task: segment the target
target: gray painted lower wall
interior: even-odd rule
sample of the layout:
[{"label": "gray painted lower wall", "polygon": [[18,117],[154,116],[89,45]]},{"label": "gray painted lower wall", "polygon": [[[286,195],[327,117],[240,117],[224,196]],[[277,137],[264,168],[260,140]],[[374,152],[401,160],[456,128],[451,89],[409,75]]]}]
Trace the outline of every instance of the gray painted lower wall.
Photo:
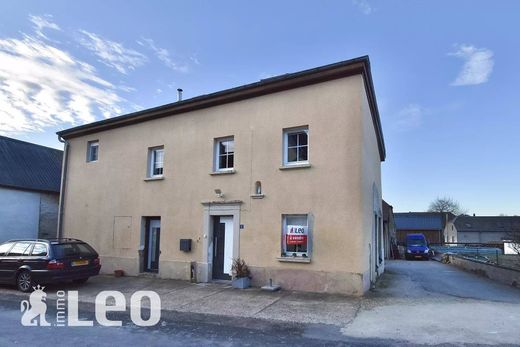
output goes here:
[{"label": "gray painted lower wall", "polygon": [[57,228],[58,194],[54,194],[26,191],[0,187],[0,243],[9,239],[22,238],[55,237]]}]

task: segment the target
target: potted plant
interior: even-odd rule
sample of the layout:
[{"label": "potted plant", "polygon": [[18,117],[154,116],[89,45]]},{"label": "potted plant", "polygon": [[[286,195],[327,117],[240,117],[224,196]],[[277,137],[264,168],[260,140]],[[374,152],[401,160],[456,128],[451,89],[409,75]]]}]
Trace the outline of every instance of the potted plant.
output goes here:
[{"label": "potted plant", "polygon": [[233,259],[232,270],[233,277],[232,284],[233,288],[245,289],[250,287],[250,279],[251,281],[250,271],[244,260],[240,258],[235,258],[237,259]]}]

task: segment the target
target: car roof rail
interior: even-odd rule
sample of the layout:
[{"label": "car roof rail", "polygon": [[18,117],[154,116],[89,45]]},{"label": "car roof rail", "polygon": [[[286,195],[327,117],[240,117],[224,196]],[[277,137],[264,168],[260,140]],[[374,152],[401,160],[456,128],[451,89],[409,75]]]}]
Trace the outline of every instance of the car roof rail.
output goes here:
[{"label": "car roof rail", "polygon": [[23,241],[32,242],[45,242],[49,240],[47,239],[11,239],[4,242],[25,242]]},{"label": "car roof rail", "polygon": [[57,242],[62,241],[68,241],[85,242],[83,241],[78,239],[72,238],[50,238],[45,240],[50,241],[55,241],[53,242],[59,241]]}]

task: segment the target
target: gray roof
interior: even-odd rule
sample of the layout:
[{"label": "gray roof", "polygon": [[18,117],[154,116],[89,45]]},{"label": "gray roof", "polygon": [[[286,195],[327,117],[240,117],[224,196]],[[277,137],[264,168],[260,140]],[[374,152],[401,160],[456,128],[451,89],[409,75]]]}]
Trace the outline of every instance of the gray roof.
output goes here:
[{"label": "gray roof", "polygon": [[0,136],[0,186],[29,190],[53,192],[59,193],[60,189],[62,156],[63,158],[63,151],[34,144],[2,136]]},{"label": "gray roof", "polygon": [[269,78],[245,85],[160,106],[102,120],[57,132],[57,135],[65,139],[91,134],[110,129],[129,125],[163,117],[171,116],[205,108],[278,92],[354,75],[361,74],[364,80],[367,97],[378,145],[381,162],[385,160],[386,152],[381,124],[371,72],[369,56],[360,57],[310,69]]},{"label": "gray roof", "polygon": [[516,216],[460,216],[455,221],[455,225],[457,229],[457,232],[510,232],[514,230],[520,231],[520,217]]},{"label": "gray roof", "polygon": [[414,230],[418,231],[423,230],[442,230],[444,227],[444,213],[414,212],[408,212],[406,213],[394,213],[394,218],[396,226],[396,229],[407,230]]}]

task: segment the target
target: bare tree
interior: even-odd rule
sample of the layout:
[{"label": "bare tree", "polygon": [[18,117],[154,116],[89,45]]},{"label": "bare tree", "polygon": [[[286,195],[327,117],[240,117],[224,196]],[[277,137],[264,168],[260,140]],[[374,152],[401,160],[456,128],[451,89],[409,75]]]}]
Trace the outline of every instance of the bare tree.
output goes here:
[{"label": "bare tree", "polygon": [[460,206],[456,201],[449,197],[439,197],[429,204],[428,212],[439,212],[448,213],[446,212],[453,213],[454,215],[458,215],[462,213],[462,210]]}]

